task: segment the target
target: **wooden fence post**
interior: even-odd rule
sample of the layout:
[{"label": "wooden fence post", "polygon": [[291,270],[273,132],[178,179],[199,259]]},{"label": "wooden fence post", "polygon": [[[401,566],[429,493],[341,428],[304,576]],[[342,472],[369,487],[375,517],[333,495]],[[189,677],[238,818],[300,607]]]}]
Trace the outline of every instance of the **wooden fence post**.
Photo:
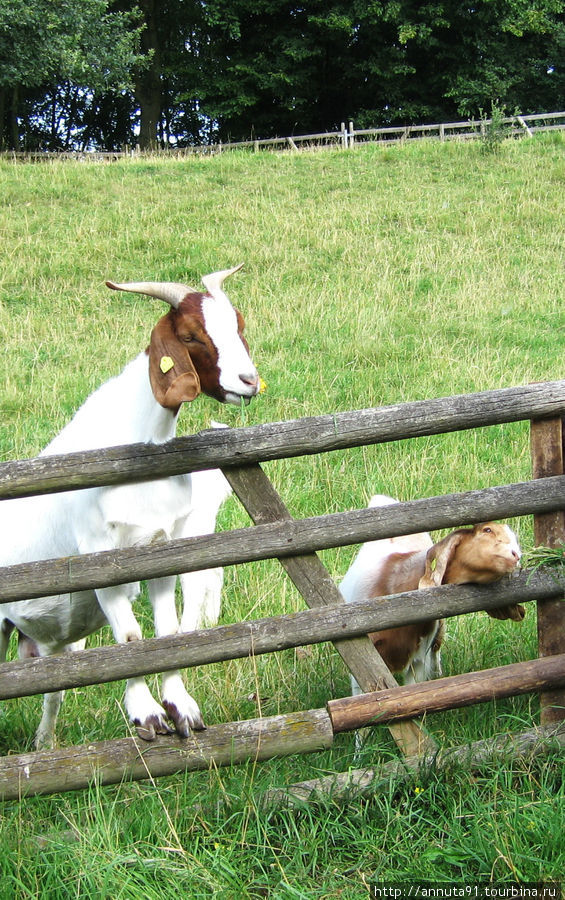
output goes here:
[{"label": "wooden fence post", "polygon": [[[560,418],[531,421],[531,449],[533,478],[542,478],[557,474],[564,475],[564,421]],[[565,652],[565,602],[558,600],[544,600],[537,603],[538,632],[538,656],[543,657]],[[536,545],[551,547],[565,544],[565,510],[550,513],[534,514],[534,538]],[[540,718],[543,725],[565,720],[565,689],[544,692],[540,696]]]}]

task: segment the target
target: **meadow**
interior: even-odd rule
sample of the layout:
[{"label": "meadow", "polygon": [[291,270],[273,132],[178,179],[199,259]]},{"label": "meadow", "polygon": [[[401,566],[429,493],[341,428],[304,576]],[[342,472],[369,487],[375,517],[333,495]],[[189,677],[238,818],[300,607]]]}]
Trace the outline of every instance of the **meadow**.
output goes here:
[{"label": "meadow", "polygon": [[[417,142],[403,146],[253,155],[239,152],[201,159],[146,158],[104,162],[0,163],[0,343],[0,461],[33,456],[55,435],[89,393],[148,344],[149,332],[163,311],[157,300],[107,291],[103,281],[171,280],[199,286],[201,275],[246,262],[225,288],[246,319],[248,343],[268,390],[246,408],[222,407],[201,396],[181,413],[180,435],[208,427],[212,419],[240,426],[563,378],[565,319],[563,308],[565,137],[555,133],[529,140],[506,141],[490,154],[478,143]],[[331,752],[169,778],[4,804],[0,807],[0,897],[223,898],[359,898],[372,896],[370,883],[422,881],[455,883],[559,880],[565,870],[563,763],[558,757],[494,764],[481,771],[424,772],[417,779],[393,780],[370,800],[338,805],[329,799],[294,811],[259,808],[264,790],[354,766],[353,736],[341,734]],[[294,516],[301,517],[363,507],[375,491],[407,500],[527,479],[531,472],[527,423],[271,463],[264,467]],[[317,707],[349,691],[349,677],[332,646],[322,645],[189,671],[186,682],[210,723]],[[522,626],[474,614],[450,621],[444,659],[446,675],[518,661],[536,655],[535,612],[530,606]],[[302,609],[303,602],[275,560],[227,569],[221,624]],[[128,727],[121,708],[122,683],[71,691],[66,697],[58,724],[59,743],[69,745],[124,736]],[[442,744],[450,747],[503,732],[524,730],[539,718],[536,697],[522,697],[431,717],[426,725]],[[41,699],[4,702],[0,709],[0,754],[31,750]],[[397,756],[387,731],[376,728],[361,759],[366,765]],[[357,548],[348,547],[320,554],[336,580],[344,574]],[[220,529],[250,524],[233,497],[220,513]],[[512,521],[525,551],[533,546],[531,518]],[[111,642],[107,630],[91,639],[91,645]],[[150,634],[150,618],[143,598],[138,602]]]}]

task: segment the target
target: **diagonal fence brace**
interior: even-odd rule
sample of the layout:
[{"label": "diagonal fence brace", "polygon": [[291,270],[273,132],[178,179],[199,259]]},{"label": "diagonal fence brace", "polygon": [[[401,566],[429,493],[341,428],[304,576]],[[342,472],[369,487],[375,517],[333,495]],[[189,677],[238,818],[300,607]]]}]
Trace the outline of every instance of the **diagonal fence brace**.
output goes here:
[{"label": "diagonal fence brace", "polygon": [[[274,487],[258,463],[236,467],[226,467],[222,471],[240,501],[256,525],[283,520],[292,520],[291,515]],[[310,608],[343,603],[343,598],[329,573],[316,553],[297,556],[281,557],[279,561]],[[367,636],[333,642],[334,646],[364,692],[369,692],[398,686],[396,680]],[[433,751],[436,747],[435,740],[415,721],[390,724],[389,730],[402,753],[406,756],[415,756]]]}]

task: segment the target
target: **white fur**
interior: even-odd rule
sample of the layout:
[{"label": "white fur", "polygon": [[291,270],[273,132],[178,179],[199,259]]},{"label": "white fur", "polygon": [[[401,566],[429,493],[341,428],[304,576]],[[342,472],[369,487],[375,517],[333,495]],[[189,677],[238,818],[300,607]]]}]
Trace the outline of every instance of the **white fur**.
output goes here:
[{"label": "white fur", "polygon": [[[213,530],[216,513],[222,498],[212,496],[209,472],[195,475],[199,511],[191,498],[191,475],[183,475],[137,484],[103,487],[0,502],[0,566],[134,546]],[[150,387],[148,354],[142,352],[118,375],[105,383],[87,399],[74,417],[44,450],[42,456],[141,442],[162,443],[175,436],[177,415],[157,402]],[[0,632],[0,660],[5,659],[11,624],[25,636],[22,647],[42,655],[53,655],[72,648],[108,621],[118,642],[141,639],[141,630],[131,608],[140,584],[131,584],[4,604]],[[235,313],[224,293],[216,288],[217,297],[204,297],[204,326],[218,349],[221,386],[229,386],[228,403],[250,398],[258,392],[258,375],[238,333]],[[153,699],[142,677],[129,680],[126,687],[125,705],[129,716],[144,738],[172,730],[167,720],[174,708],[173,722],[181,735],[188,734],[189,727],[204,727],[198,705],[186,691],[178,673],[170,672],[162,677],[162,706]],[[175,576],[148,581],[148,592],[153,608],[156,635],[165,635],[179,631],[175,602]],[[186,578],[183,621],[186,627],[201,614],[209,615],[195,572],[193,578]],[[62,692],[45,696],[43,716],[36,737],[37,746],[51,745]],[[212,479],[218,486],[220,472]]]},{"label": "white fur", "polygon": [[204,298],[202,304],[208,332],[218,350],[218,364],[220,371],[220,383],[226,392],[226,401],[232,403],[239,404],[242,393],[242,381],[253,383],[257,377],[257,373],[241,341],[236,345],[233,341],[232,334],[237,328],[236,312],[222,290],[215,289],[212,296]]}]

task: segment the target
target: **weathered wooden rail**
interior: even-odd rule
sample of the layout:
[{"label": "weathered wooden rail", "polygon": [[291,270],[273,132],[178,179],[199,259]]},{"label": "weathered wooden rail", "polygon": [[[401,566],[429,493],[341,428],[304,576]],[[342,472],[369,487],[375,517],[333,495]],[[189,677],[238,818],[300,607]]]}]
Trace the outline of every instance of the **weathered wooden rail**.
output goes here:
[{"label": "weathered wooden rail", "polygon": [[283,529],[280,519],[255,526],[203,537],[174,540],[164,544],[87,554],[77,557],[41,561],[8,567],[0,571],[3,581],[0,603],[49,595],[55,592],[77,591],[95,587],[103,587],[213,567],[300,555],[383,537],[456,526],[462,522],[473,523],[497,518],[554,512],[565,506],[565,476],[551,478],[414,501],[384,509],[365,509],[298,520],[288,519]]},{"label": "weathered wooden rail", "polygon": [[[496,518],[534,514],[537,541],[550,545],[565,541],[565,485],[562,420],[565,415],[565,380],[246,428],[205,432],[158,447],[143,445],[2,464],[0,468],[0,499],[146,479],[220,466],[255,523],[253,527],[154,546],[14,566],[0,570],[2,602],[268,558],[278,558],[311,609],[299,613],[120,646],[92,649],[58,658],[18,661],[0,665],[0,698],[11,698],[252,655],[331,640],[366,694],[360,697],[329,701],[326,709],[214,726],[187,739],[161,737],[150,747],[132,738],[64,750],[19,755],[0,760],[0,798],[75,789],[96,778],[105,783],[292,753],[331,747],[334,732],[385,721],[406,758],[438,751],[434,741],[414,717],[422,713],[532,690],[542,691],[542,723],[558,722],[565,717],[565,577],[544,571],[526,573],[492,586],[451,586],[399,595],[373,602],[346,605],[315,551],[381,537],[444,528]],[[534,478],[528,482],[295,521],[258,464],[265,461],[505,423],[530,419]],[[538,608],[540,659],[401,689],[366,636],[367,631],[533,600]]]},{"label": "weathered wooden rail", "polygon": [[560,577],[551,571],[525,572],[488,587],[476,585],[445,586],[440,589],[413,591],[384,598],[378,603],[366,601],[315,608],[278,616],[204,629],[190,633],[149,639],[124,645],[111,645],[80,651],[60,657],[20,659],[0,668],[0,696],[5,699],[120,680],[127,678],[260,655],[296,647],[359,636],[371,631],[497,608],[512,603],[525,603],[551,599],[562,600],[565,595],[565,575]]},{"label": "weathered wooden rail", "polygon": [[[21,160],[44,161],[50,159],[86,159],[112,162],[124,157],[147,155],[187,156],[200,155],[213,155],[232,150],[248,150],[254,152],[292,150],[335,147],[342,149],[352,148],[361,143],[374,142],[385,144],[425,139],[454,140],[471,140],[481,138],[492,124],[491,118],[454,122],[398,125],[375,128],[355,129],[353,122],[342,123],[339,130],[279,137],[254,139],[235,142],[224,142],[176,147],[164,147],[144,153],[137,147],[124,149],[120,151],[4,151],[0,156]],[[509,137],[532,137],[534,133],[565,129],[565,112],[542,113],[504,117],[498,123]]]},{"label": "weathered wooden rail", "polygon": [[237,429],[216,429],[173,440],[164,445],[139,444],[107,449],[9,462],[0,464],[0,499],[154,478],[156,472],[162,477],[219,466],[224,468],[388,442],[533,419],[544,419],[563,416],[564,379],[490,391],[305,418]]}]

